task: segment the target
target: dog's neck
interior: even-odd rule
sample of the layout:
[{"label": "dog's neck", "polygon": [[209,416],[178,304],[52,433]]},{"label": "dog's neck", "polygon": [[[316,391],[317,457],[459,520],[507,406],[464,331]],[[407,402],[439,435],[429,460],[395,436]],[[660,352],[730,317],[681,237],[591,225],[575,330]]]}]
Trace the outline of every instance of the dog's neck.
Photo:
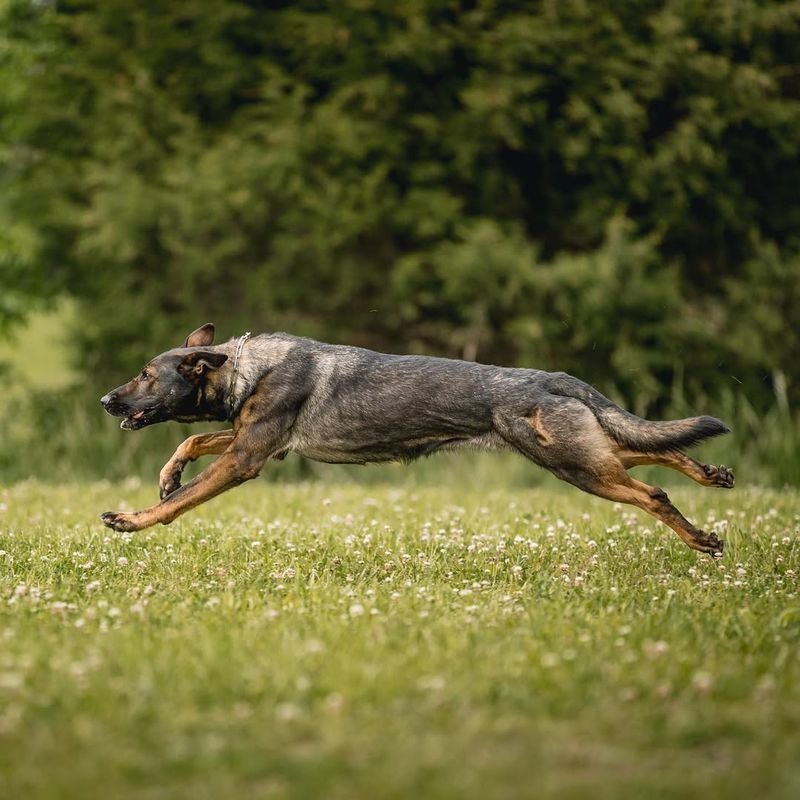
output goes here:
[{"label": "dog's neck", "polygon": [[285,358],[294,345],[290,338],[275,334],[264,334],[251,337],[248,333],[211,348],[228,356],[228,360],[220,371],[219,380],[213,387],[209,387],[203,399],[207,405],[224,413],[223,418],[232,419],[237,416],[244,402],[255,390],[259,382],[265,375]]},{"label": "dog's neck", "polygon": [[233,416],[235,400],[236,384],[239,373],[241,357],[246,343],[252,334],[248,331],[237,339],[236,348],[233,360],[232,371],[227,399],[227,403],[231,411],[231,417]]}]

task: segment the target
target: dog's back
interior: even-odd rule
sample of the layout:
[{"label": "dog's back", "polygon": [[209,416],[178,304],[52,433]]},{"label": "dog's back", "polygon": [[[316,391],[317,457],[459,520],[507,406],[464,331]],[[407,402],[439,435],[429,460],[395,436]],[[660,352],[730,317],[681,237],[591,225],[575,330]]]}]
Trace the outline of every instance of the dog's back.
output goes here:
[{"label": "dog's back", "polygon": [[357,463],[392,460],[407,460],[460,444],[493,447],[507,445],[494,431],[494,416],[499,397],[510,391],[518,405],[535,394],[535,383],[545,374],[535,370],[518,370],[434,357],[384,354],[353,347],[327,345],[299,339],[295,357],[308,360],[314,375],[313,387],[294,423],[291,450],[318,460]]},{"label": "dog's back", "polygon": [[[549,415],[551,428],[555,425],[554,410],[558,408],[559,428],[568,409],[572,409],[569,427],[576,442],[589,436],[596,442],[595,420],[609,440],[609,447],[658,452],[684,447],[728,431],[723,422],[708,416],[654,423],[625,411],[593,387],[566,373],[550,373],[532,369],[508,368],[434,357],[384,354],[356,347],[331,345],[281,334],[282,340],[291,346],[286,355],[311,374],[310,389],[296,420],[292,448],[311,457],[339,458],[346,461],[373,461],[412,458],[462,441],[497,446],[497,436],[513,447],[503,433],[507,419],[536,417],[542,430]],[[593,420],[584,415],[580,406],[590,410]],[[591,430],[580,431],[582,419]]]}]

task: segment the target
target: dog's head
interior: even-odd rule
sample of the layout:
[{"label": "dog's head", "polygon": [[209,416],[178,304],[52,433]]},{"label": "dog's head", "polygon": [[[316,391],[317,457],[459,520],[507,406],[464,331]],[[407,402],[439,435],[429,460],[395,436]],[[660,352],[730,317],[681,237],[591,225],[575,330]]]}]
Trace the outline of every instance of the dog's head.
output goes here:
[{"label": "dog's head", "polygon": [[[228,359],[228,355],[208,349],[214,341],[214,326],[210,322],[191,333],[181,347],[170,350],[151,360],[134,379],[102,396],[101,403],[110,415],[124,417],[120,427],[127,430],[137,430],[149,425],[168,420],[174,420],[187,422],[219,418],[219,410],[210,406],[208,401],[209,385],[214,379],[214,374]],[[212,395],[217,397],[222,393],[217,386]]]}]

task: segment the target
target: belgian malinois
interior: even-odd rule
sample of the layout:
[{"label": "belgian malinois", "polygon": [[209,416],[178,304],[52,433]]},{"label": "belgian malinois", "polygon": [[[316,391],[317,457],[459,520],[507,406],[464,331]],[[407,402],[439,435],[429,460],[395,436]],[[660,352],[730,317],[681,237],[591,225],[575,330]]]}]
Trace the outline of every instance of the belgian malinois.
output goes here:
[{"label": "belgian malinois", "polygon": [[[104,512],[102,521],[118,531],[136,531],[158,523],[167,524],[191,508],[258,475],[265,462],[295,452],[311,459],[332,463],[406,461],[441,450],[466,445],[513,450],[588,493],[640,507],[673,529],[691,549],[720,556],[724,543],[714,534],[694,527],[669,500],[664,491],[630,477],[626,469],[639,465],[658,465],[673,468],[705,486],[733,488],[734,476],[728,467],[705,465],[687,456],[681,449],[730,430],[718,419],[707,416],[660,422],[648,421],[623,410],[591,386],[568,374],[492,366],[434,357],[387,355],[355,347],[330,345],[282,333],[242,336],[214,346],[214,326],[208,323],[191,333],[183,344],[152,359],[134,379],[100,399],[109,414],[123,417],[121,428],[132,431],[165,420],[193,421],[230,420],[232,429],[191,436],[182,443],[160,472],[160,503],[139,512]],[[220,456],[203,472],[182,487],[181,474],[188,462],[211,454]]]}]

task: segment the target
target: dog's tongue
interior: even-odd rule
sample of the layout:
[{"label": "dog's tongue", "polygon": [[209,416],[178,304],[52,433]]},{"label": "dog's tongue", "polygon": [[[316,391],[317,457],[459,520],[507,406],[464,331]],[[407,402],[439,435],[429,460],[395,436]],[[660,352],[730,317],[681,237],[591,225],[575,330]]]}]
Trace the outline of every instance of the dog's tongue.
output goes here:
[{"label": "dog's tongue", "polygon": [[135,429],[135,422],[144,418],[146,412],[142,411],[139,411],[124,419],[123,419],[120,425],[121,428],[126,430]]}]

